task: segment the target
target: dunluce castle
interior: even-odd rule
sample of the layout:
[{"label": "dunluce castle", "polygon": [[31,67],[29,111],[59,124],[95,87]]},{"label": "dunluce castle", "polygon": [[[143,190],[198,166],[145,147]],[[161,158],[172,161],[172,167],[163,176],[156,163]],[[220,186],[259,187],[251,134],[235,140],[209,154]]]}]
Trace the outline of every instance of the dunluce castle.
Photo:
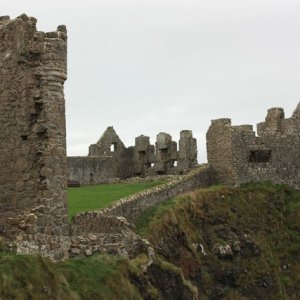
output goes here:
[{"label": "dunluce castle", "polygon": [[[135,232],[131,224],[147,208],[184,192],[218,183],[234,185],[250,181],[268,181],[287,184],[300,189],[300,103],[290,118],[285,118],[283,108],[269,108],[265,121],[257,125],[257,136],[251,125],[233,126],[230,119],[213,120],[207,132],[207,148],[208,164],[199,166],[197,162],[197,147],[191,131],[184,130],[180,132],[179,148],[168,133],[158,133],[155,145],[151,145],[148,137],[143,135],[136,138],[134,147],[126,148],[112,127],[108,127],[97,143],[90,146],[88,157],[66,157],[65,105],[63,88],[67,75],[67,28],[61,24],[54,32],[42,32],[36,30],[36,19],[24,14],[12,20],[7,16],[0,17],[0,107],[1,111],[0,154],[0,240],[3,245],[17,253],[38,254],[49,257],[55,261],[78,256],[91,255],[95,252],[107,251],[119,242],[115,252],[123,255],[134,256],[138,248],[143,246],[143,241]],[[92,184],[138,176],[168,175],[179,174],[174,180],[153,190],[140,193],[120,201],[111,207],[100,211],[81,213],[68,222],[66,190],[68,179],[83,184]]]}]

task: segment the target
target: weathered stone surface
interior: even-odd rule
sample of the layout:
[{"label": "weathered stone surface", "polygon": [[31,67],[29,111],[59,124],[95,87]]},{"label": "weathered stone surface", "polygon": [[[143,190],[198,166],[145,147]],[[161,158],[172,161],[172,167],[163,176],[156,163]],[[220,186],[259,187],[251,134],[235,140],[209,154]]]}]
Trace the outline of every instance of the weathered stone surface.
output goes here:
[{"label": "weathered stone surface", "polygon": [[8,17],[0,17],[0,123],[1,127],[0,136],[0,226],[1,230],[0,235],[17,253],[40,254],[56,260],[68,257],[69,242],[67,218],[66,187],[66,153],[65,130],[65,112],[63,86],[67,72],[66,64],[67,47],[66,40],[61,39],[58,32],[44,33],[36,30],[36,19],[24,14],[13,20]]},{"label": "weathered stone surface", "polygon": [[207,166],[203,166],[191,171],[188,175],[183,175],[164,185],[150,189],[120,200],[110,207],[98,211],[84,212],[77,215],[72,218],[71,227],[71,244],[70,257],[77,257],[88,256],[94,253],[104,253],[115,254],[128,257],[134,257],[140,253],[149,251],[149,244],[135,233],[135,227],[132,223],[148,208],[180,194],[194,189],[200,187],[206,187],[210,185],[210,171]]},{"label": "weathered stone surface", "polygon": [[291,118],[284,119],[284,112],[282,108],[273,108],[269,109],[265,122],[257,124],[257,136],[250,125],[232,126],[230,119],[223,119],[213,120],[207,134],[207,148],[208,162],[213,172],[213,183],[238,184],[251,181],[270,181],[274,183],[284,183],[296,188],[300,188],[300,106],[299,103]]},{"label": "weathered stone surface", "polygon": [[[296,188],[300,188],[300,102],[291,118],[285,119],[282,107],[269,109],[265,122],[257,125],[258,136],[256,136],[251,125],[232,126],[230,119],[213,120],[207,134],[207,145],[209,166],[197,167],[197,147],[191,131],[185,130],[180,132],[179,151],[170,134],[162,132],[158,134],[155,145],[151,145],[149,137],[141,135],[135,139],[135,146],[126,148],[112,127],[108,127],[97,143],[90,146],[88,157],[72,157],[68,159],[69,178],[87,184],[112,181],[118,178],[126,178],[138,175],[142,177],[158,175],[177,174],[176,178],[168,183],[123,199],[100,211],[82,213],[74,217],[69,228],[67,214],[66,191],[66,167],[65,114],[63,84],[67,77],[66,63],[67,43],[66,26],[59,25],[57,31],[45,33],[36,30],[36,19],[24,14],[13,20],[6,16],[0,18],[0,142],[0,241],[18,253],[39,254],[57,260],[73,257],[88,256],[100,252],[133,257],[142,251],[149,253],[150,263],[145,268],[149,268],[155,264],[155,255],[153,249],[135,233],[135,229],[132,224],[146,209],[185,192],[216,183],[239,184],[244,182],[268,180],[278,183],[286,183]],[[216,229],[221,238],[229,236],[231,242],[225,245],[215,244],[214,250],[220,257],[231,258],[235,255],[248,257],[260,255],[260,250],[255,243],[247,238],[238,240],[238,237],[222,226]],[[195,249],[201,248],[201,254],[206,255],[202,244],[194,244]]]},{"label": "weathered stone surface", "polygon": [[96,144],[92,145],[90,145],[89,150],[89,156],[113,156],[120,155],[125,150],[125,146],[116,133],[113,127],[111,126],[106,129],[106,130],[102,135]]},{"label": "weathered stone surface", "polygon": [[155,146],[150,144],[149,137],[142,135],[135,138],[135,146],[126,148],[112,127],[108,127],[96,144],[89,145],[89,155],[85,157],[68,157],[68,177],[70,181],[77,181],[81,184],[91,184],[109,182],[116,179],[123,179],[135,176],[145,177],[150,176],[176,174],[182,174],[186,173],[197,165],[197,143],[190,130],[184,130],[180,132],[179,150],[177,150],[177,143],[173,141],[171,135],[162,132],[157,135]]},{"label": "weathered stone surface", "polygon": [[71,226],[71,244],[70,257],[78,257],[89,256],[95,253],[103,253],[114,254],[132,258],[142,252],[146,252],[146,246],[140,236],[135,233],[133,225],[128,223],[125,218],[110,216],[95,212],[85,212],[73,218]]}]

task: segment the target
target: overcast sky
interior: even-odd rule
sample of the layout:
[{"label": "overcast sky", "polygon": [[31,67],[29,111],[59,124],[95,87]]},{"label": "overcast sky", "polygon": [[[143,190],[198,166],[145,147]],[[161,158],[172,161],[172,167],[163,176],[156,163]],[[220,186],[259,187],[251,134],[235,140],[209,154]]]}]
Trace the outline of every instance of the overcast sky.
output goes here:
[{"label": "overcast sky", "polygon": [[255,124],[264,120],[268,108],[276,106],[283,107],[288,118],[300,100],[300,0],[110,0],[87,0],[83,1],[65,0],[42,1],[38,0],[0,0],[1,15],[10,15],[12,19],[23,13],[38,18],[37,28],[42,31],[53,31],[61,24],[66,24],[68,29],[68,79],[65,85],[68,155],[86,155],[90,144],[95,143],[107,126],[113,126],[126,146],[133,145],[135,137],[141,134],[148,135],[154,144],[156,134],[162,131],[172,134],[174,140],[178,140],[180,129],[191,129],[198,142],[199,162],[206,162],[205,135],[211,119],[230,117],[235,125],[244,124]]}]

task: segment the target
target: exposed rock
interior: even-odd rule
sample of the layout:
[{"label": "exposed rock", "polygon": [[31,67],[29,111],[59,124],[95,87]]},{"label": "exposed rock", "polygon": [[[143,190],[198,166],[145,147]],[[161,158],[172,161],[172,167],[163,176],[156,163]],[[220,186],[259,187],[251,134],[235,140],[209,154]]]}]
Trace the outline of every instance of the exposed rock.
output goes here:
[{"label": "exposed rock", "polygon": [[158,264],[152,264],[148,269],[148,277],[151,283],[158,288],[161,295],[163,299],[182,300],[190,300],[195,299],[193,300],[199,299],[196,290],[192,290],[189,286],[185,284],[181,275],[173,271],[163,268]]},{"label": "exposed rock", "polygon": [[233,256],[233,252],[231,246],[229,245],[228,244],[223,246],[224,245],[215,244],[213,247],[212,251],[220,257],[232,258],[231,257]]}]

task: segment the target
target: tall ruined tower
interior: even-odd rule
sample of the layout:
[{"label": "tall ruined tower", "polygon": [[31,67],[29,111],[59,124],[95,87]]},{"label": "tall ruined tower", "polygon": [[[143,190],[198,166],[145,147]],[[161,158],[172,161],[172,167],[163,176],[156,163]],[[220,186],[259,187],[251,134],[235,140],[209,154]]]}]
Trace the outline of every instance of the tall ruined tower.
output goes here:
[{"label": "tall ruined tower", "polygon": [[67,77],[67,39],[65,26],[58,26],[57,31],[45,33],[36,30],[36,19],[22,15],[11,21],[9,17],[0,17],[0,141],[0,239],[12,249],[19,253],[38,254],[49,257],[54,260],[59,260],[67,257],[69,245],[69,234],[67,216],[66,181],[66,151],[65,106],[63,84]]}]

